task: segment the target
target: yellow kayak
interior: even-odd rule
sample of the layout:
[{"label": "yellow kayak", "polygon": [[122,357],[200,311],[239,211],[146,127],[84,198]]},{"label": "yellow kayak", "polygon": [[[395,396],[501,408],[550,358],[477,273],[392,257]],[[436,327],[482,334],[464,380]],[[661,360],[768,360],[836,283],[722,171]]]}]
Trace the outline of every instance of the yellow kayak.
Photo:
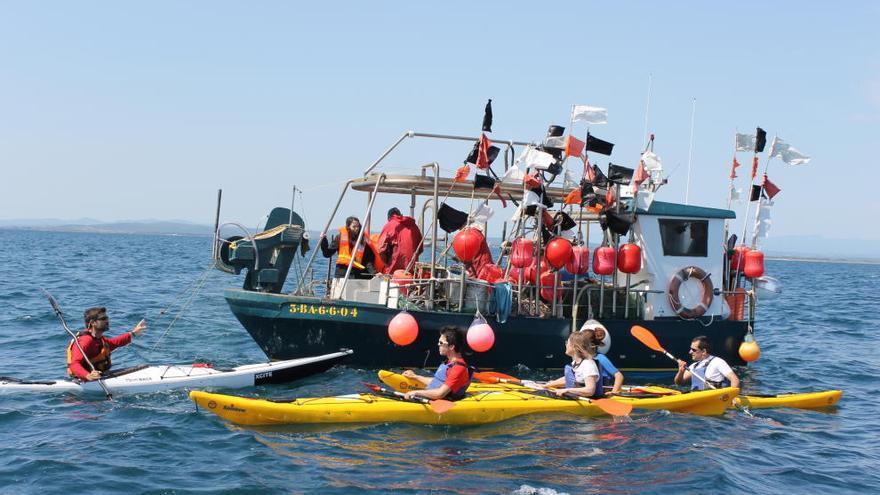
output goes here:
[{"label": "yellow kayak", "polygon": [[[725,388],[684,394],[679,393],[653,396],[649,397],[623,397],[619,396],[611,397],[614,401],[631,404],[633,408],[642,409],[660,409],[698,415],[720,415],[724,413],[730,403],[739,394],[739,389],[733,388]],[[421,382],[390,371],[382,370],[378,373],[379,380],[398,391],[405,391],[425,388]],[[533,390],[523,386],[507,384],[490,384],[472,383],[468,389],[469,393],[502,392],[518,392],[532,396]]]},{"label": "yellow kayak", "polygon": [[773,408],[783,407],[807,409],[817,409],[835,406],[841,398],[843,393],[841,390],[829,390],[825,391],[800,393],[793,393],[773,395],[753,395],[737,397],[734,402],[737,406],[746,407],[750,409]]},{"label": "yellow kayak", "polygon": [[275,401],[195,391],[190,392],[190,398],[199,406],[231,422],[243,425],[261,425],[405,422],[423,424],[456,425],[472,425],[499,422],[526,414],[547,413],[564,413],[588,417],[606,415],[601,408],[587,400],[562,400],[516,391],[497,391],[476,392],[463,399],[455,402],[452,408],[441,414],[434,412],[429,405],[398,400],[370,394],[355,394],[323,398],[305,398],[286,401]]}]

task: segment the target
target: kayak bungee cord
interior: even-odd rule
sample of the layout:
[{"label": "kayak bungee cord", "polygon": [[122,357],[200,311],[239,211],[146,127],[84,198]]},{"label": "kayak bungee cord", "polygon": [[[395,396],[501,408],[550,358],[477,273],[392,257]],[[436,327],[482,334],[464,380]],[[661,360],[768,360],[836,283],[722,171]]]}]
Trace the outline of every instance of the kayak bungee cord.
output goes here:
[{"label": "kayak bungee cord", "polygon": [[[67,325],[62,312],[57,302],[49,292],[42,288],[40,289],[51,305],[56,315],[60,320],[64,328],[71,336],[75,345],[82,355],[84,360],[88,364],[91,371],[97,371],[90,359],[87,357],[85,352],[79,343],[76,334],[73,333]],[[97,382],[105,393],[108,399],[112,401],[112,395],[101,378],[97,378]]]}]

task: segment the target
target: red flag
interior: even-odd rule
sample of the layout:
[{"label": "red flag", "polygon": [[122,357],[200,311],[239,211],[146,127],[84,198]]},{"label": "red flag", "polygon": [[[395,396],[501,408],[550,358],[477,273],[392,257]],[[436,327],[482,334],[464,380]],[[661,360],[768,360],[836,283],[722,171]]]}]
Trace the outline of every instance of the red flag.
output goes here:
[{"label": "red flag", "polygon": [[466,181],[468,177],[470,172],[470,168],[468,164],[464,164],[463,166],[458,169],[454,178],[454,182],[462,182]]},{"label": "red flag", "polygon": [[764,174],[763,179],[763,187],[769,199],[771,199],[782,190],[771,182],[768,178],[767,174]]},{"label": "red flag", "polygon": [[587,155],[582,156],[584,163],[584,176],[586,176],[588,182],[595,182],[595,173],[592,166],[590,164]]},{"label": "red flag", "polygon": [[523,177],[523,181],[527,189],[532,189],[540,187],[541,183],[538,178],[531,174],[527,174]]},{"label": "red flag", "polygon": [[479,142],[478,156],[477,157],[476,166],[481,169],[486,169],[489,167],[488,150],[492,144],[485,134],[481,134]]},{"label": "red flag", "polygon": [[734,156],[731,172],[730,177],[731,181],[732,180],[737,178],[736,171],[736,170],[740,165]]},{"label": "red flag", "polygon": [[564,204],[571,205],[579,205],[581,202],[581,188],[578,187],[572,190],[564,199]]},{"label": "red flag", "polygon": [[615,196],[613,187],[610,183],[609,185],[606,194],[606,207],[610,207],[613,203],[615,200]]},{"label": "red flag", "polygon": [[758,167],[758,158],[756,155],[753,159],[753,164],[751,174],[751,178],[753,181],[756,176],[757,171]]},{"label": "red flag", "polygon": [[643,182],[649,178],[644,162],[640,160],[639,166],[636,170],[634,175],[631,180],[633,187],[634,192],[638,190],[639,185]]},{"label": "red flag", "polygon": [[502,195],[501,189],[499,184],[496,183],[496,184],[493,189],[493,191],[497,196],[502,203],[502,207],[506,208],[507,204],[506,201]]},{"label": "red flag", "polygon": [[565,139],[565,152],[567,156],[579,156],[582,154],[585,144],[584,142],[568,134]]},{"label": "red flag", "polygon": [[549,227],[547,228],[552,227],[554,223],[553,218],[547,211],[546,209],[542,211],[542,221],[544,226]]}]

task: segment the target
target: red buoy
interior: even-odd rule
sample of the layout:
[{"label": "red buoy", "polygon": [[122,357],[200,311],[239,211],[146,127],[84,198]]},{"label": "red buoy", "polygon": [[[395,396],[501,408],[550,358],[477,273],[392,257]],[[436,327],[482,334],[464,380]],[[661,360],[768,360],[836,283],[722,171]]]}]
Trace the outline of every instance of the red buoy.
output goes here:
[{"label": "red buoy", "polygon": [[409,345],[416,340],[419,331],[418,324],[414,316],[404,311],[399,313],[392,319],[388,325],[388,333],[389,337],[395,344],[403,346]]},{"label": "red buoy", "polygon": [[751,250],[744,255],[744,265],[743,272],[747,278],[757,278],[763,276],[764,272],[764,256],[762,252],[757,250]]},{"label": "red buoy", "polygon": [[409,287],[408,286],[412,281],[412,274],[403,269],[395,270],[392,276],[392,283],[398,285],[400,294],[407,295]]},{"label": "red buoy", "polygon": [[503,278],[503,270],[498,266],[492,263],[489,263],[481,267],[477,277],[491,284],[495,283]]},{"label": "red buoy", "polygon": [[[532,285],[536,285],[538,269],[535,263],[532,264],[524,269],[524,279],[527,283]],[[540,264],[540,271],[543,272],[548,270],[548,266],[546,261],[542,260]]]},{"label": "red buoy", "polygon": [[598,275],[609,275],[614,272],[616,260],[616,252],[613,247],[607,246],[598,247],[594,252],[593,261],[593,271]]},{"label": "red buoy", "polygon": [[619,250],[618,266],[620,271],[624,273],[633,274],[639,272],[641,269],[641,263],[642,259],[641,254],[641,250],[639,246],[631,243],[620,245]]},{"label": "red buoy", "polygon": [[463,262],[468,263],[472,261],[478,253],[484,238],[483,234],[476,228],[466,228],[457,233],[453,240],[453,248],[459,260]]},{"label": "red buoy", "polygon": [[[553,295],[553,288],[555,277],[553,272],[549,271],[544,271],[541,275],[540,280],[541,284],[540,297],[546,301],[552,301]],[[560,299],[563,295],[563,287],[557,287],[557,299]]]},{"label": "red buoy", "polygon": [[588,246],[576,246],[572,248],[572,257],[566,265],[566,270],[570,273],[576,275],[584,275],[588,273],[590,261],[589,258],[590,251]]},{"label": "red buoy", "polygon": [[534,241],[523,238],[518,238],[513,241],[510,261],[511,265],[518,268],[522,268],[531,265],[534,259]]},{"label": "red buoy", "polygon": [[546,248],[546,257],[547,261],[553,269],[557,270],[561,268],[571,259],[572,253],[572,245],[567,239],[560,237],[556,237],[548,242]]},{"label": "red buoy", "polygon": [[745,254],[749,252],[750,248],[744,245],[735,246],[733,255],[731,256],[730,265],[730,269],[733,271],[742,271],[744,266]]}]

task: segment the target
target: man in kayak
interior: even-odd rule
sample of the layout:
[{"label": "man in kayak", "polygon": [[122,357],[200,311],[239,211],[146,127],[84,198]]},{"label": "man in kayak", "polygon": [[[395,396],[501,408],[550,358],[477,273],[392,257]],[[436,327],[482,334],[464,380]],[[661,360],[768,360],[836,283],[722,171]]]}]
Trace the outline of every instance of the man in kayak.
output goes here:
[{"label": "man in kayak", "polygon": [[689,353],[693,361],[689,367],[684,360],[678,360],[679,368],[675,376],[675,384],[684,385],[690,380],[692,390],[701,390],[713,388],[739,387],[740,381],[730,366],[721,358],[711,355],[711,347],[707,336],[698,336],[691,343]]},{"label": "man in kayak", "polygon": [[[323,256],[329,258],[338,253],[334,278],[344,278],[349,264],[352,258],[352,252],[360,232],[361,226],[359,219],[353,216],[346,219],[345,226],[340,228],[338,236],[334,236],[330,243],[325,236],[321,239],[320,246]],[[371,279],[375,273],[383,272],[384,264],[372,240],[369,235],[365,235],[361,242],[358,250],[354,255],[354,261],[352,265],[351,278]]]},{"label": "man in kayak", "polygon": [[[78,347],[72,339],[67,349],[68,374],[83,381],[90,381],[98,379],[111,368],[111,353],[114,349],[129,344],[135,336],[146,329],[145,321],[141,320],[132,330],[113,338],[103,337],[110,324],[105,307],[95,307],[85,310],[84,315],[85,329],[77,334]],[[88,361],[84,357],[80,347],[84,351]],[[91,369],[88,363],[89,361],[95,369]]]},{"label": "man in kayak", "polygon": [[596,354],[594,358],[598,365],[601,377],[599,385],[603,387],[603,390],[610,387],[605,394],[619,394],[624,382],[624,375],[617,369],[606,355],[600,350],[606,343],[609,336],[606,327],[596,320],[588,320],[582,326],[580,331],[585,331],[589,330],[593,332],[592,344],[596,347]]},{"label": "man in kayak", "polygon": [[440,329],[440,335],[438,341],[439,353],[448,360],[439,366],[433,378],[416,375],[412,370],[407,370],[402,374],[409,378],[414,378],[426,385],[426,389],[409,391],[405,394],[408,399],[418,396],[434,400],[438,399],[457,400],[464,398],[465,393],[471,381],[472,371],[465,362],[462,355],[466,345],[465,334],[463,330],[454,326],[445,326]]},{"label": "man in kayak", "polygon": [[418,226],[412,217],[402,215],[399,209],[395,207],[388,210],[388,221],[383,228],[378,241],[378,251],[385,265],[384,273],[393,274],[395,270],[407,270],[413,258],[418,256],[422,251],[422,234]]}]

